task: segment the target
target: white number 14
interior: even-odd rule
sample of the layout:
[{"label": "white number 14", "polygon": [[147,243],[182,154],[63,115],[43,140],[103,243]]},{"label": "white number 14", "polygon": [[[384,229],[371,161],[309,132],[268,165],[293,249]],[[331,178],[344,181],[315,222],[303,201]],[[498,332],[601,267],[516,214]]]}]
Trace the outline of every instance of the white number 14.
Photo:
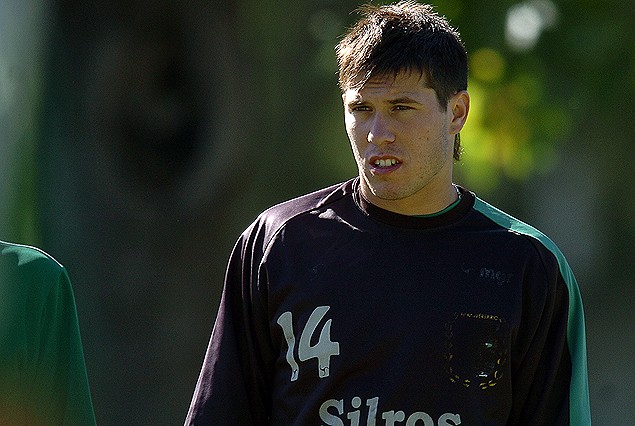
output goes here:
[{"label": "white number 14", "polygon": [[[300,336],[298,347],[298,358],[301,363],[312,358],[318,359],[318,377],[323,378],[329,376],[330,362],[330,356],[339,355],[339,343],[331,341],[331,319],[327,320],[321,330],[317,344],[311,346],[311,340],[319,324],[330,308],[329,306],[318,306],[311,314]],[[291,368],[291,381],[297,380],[299,373],[299,366],[294,356],[295,347],[296,341],[293,328],[293,320],[292,313],[287,311],[278,318],[277,322],[281,327],[288,346],[286,356],[286,360]]]}]

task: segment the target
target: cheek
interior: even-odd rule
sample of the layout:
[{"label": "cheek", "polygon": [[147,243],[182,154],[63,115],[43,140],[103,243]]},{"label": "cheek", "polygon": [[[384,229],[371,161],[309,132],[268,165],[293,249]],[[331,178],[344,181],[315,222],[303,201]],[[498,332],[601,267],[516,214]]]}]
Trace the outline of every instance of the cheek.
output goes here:
[{"label": "cheek", "polygon": [[349,114],[345,114],[345,125],[347,133],[350,138],[353,134],[357,124],[353,117]]},{"label": "cheek", "polygon": [[354,147],[364,142],[366,138],[362,129],[358,122],[348,116],[347,116],[345,121],[346,127],[346,131],[351,144]]},{"label": "cheek", "polygon": [[347,131],[349,139],[350,145],[354,159],[358,166],[358,167],[362,167],[365,161],[363,153],[364,148],[358,137],[353,129],[347,127]]},{"label": "cheek", "polygon": [[362,160],[361,147],[351,139],[350,144],[355,161],[359,163]]}]

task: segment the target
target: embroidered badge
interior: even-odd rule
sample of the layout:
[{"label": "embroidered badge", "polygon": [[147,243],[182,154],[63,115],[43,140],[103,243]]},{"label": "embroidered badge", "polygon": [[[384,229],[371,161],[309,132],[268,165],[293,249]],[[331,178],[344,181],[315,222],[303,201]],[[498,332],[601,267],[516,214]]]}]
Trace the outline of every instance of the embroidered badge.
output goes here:
[{"label": "embroidered badge", "polygon": [[446,360],[448,364],[449,379],[454,383],[460,384],[466,387],[476,386],[484,390],[494,387],[503,376],[503,368],[507,361],[507,341],[509,333],[507,324],[503,318],[495,315],[476,313],[455,313],[450,321],[446,325],[447,343]]}]

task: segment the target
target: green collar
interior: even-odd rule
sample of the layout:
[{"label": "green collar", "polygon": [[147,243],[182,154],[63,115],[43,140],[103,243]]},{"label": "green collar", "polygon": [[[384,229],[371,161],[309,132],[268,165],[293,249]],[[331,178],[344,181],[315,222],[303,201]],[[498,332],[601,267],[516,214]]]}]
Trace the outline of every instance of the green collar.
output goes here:
[{"label": "green collar", "polygon": [[458,199],[440,211],[434,213],[422,215],[415,215],[415,217],[430,218],[439,216],[448,212],[457,206],[460,202],[462,198],[462,195],[459,191],[458,195]]}]

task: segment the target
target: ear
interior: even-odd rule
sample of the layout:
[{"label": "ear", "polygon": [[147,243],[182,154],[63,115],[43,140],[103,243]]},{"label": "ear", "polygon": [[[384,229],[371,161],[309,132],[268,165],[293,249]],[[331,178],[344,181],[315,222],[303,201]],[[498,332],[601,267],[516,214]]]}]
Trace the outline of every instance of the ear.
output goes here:
[{"label": "ear", "polygon": [[466,122],[469,111],[470,103],[470,98],[467,91],[463,90],[458,92],[451,97],[448,104],[448,109],[450,113],[451,121],[450,120],[449,130],[451,134],[456,134],[460,132]]}]

